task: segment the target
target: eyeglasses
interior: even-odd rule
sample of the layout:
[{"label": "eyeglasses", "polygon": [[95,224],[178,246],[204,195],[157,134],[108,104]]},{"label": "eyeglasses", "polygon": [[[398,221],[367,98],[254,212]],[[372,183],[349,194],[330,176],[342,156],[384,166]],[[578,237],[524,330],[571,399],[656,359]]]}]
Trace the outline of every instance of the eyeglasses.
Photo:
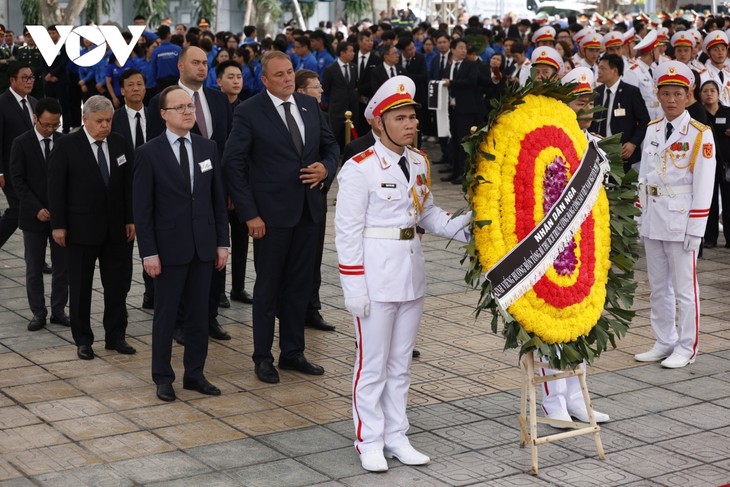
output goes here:
[{"label": "eyeglasses", "polygon": [[191,103],[192,104],[182,105],[178,105],[173,107],[161,108],[164,110],[173,110],[177,113],[179,114],[183,114],[187,111],[188,112],[195,112],[195,105]]},{"label": "eyeglasses", "polygon": [[305,89],[316,90],[321,90],[322,88],[321,84],[316,84],[318,85],[311,85],[306,87]]},{"label": "eyeglasses", "polygon": [[33,76],[17,76],[16,79],[18,79],[23,82],[25,82],[34,81],[35,77]]},{"label": "eyeglasses", "polygon": [[41,128],[49,130],[54,130],[58,128],[62,124],[58,123],[46,123],[38,122],[38,124]]}]

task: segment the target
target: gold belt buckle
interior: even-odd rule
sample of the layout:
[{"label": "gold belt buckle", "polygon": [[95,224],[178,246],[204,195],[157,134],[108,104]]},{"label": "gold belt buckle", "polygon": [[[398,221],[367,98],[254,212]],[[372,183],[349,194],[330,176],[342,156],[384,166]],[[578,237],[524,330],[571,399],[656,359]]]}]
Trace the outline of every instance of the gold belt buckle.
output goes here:
[{"label": "gold belt buckle", "polygon": [[648,194],[651,196],[659,196],[659,191],[658,186],[654,185],[649,185],[648,188]]},{"label": "gold belt buckle", "polygon": [[414,237],[415,232],[414,228],[410,227],[408,228],[401,228],[400,231],[400,240],[412,240]]}]

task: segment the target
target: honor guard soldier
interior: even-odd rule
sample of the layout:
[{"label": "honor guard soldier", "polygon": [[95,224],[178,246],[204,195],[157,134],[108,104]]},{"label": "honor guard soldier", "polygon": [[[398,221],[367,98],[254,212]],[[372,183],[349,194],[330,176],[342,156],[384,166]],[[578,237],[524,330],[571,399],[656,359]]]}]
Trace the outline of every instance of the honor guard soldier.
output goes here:
[{"label": "honor guard soldier", "polygon": [[[656,68],[654,63],[656,62],[658,57],[657,44],[657,35],[656,31],[651,31],[635,46],[636,56],[635,64],[630,66],[629,70],[634,73],[639,81],[637,86],[640,90],[645,101],[650,118],[655,119],[661,117],[661,109],[654,88],[654,82],[652,78],[652,70]],[[628,79],[625,81],[629,82],[632,80]]]},{"label": "honor guard soldier", "polygon": [[694,56],[694,51],[696,44],[695,37],[690,33],[685,31],[681,31],[675,33],[671,38],[670,42],[674,50],[674,55],[676,60],[685,64],[702,76],[706,71],[705,66],[698,62]]},{"label": "honor guard soldier", "polygon": [[[562,73],[563,63],[562,57],[554,48],[547,46],[543,46],[535,49],[531,56],[531,70],[522,70],[520,83],[523,87],[530,77],[537,81],[546,81],[558,78],[560,73]],[[524,72],[524,78],[522,75]]]},{"label": "honor guard soldier", "polygon": [[341,281],[346,307],[353,315],[357,344],[357,350],[353,380],[353,416],[356,433],[355,447],[365,470],[379,472],[389,469],[385,458],[395,458],[406,465],[423,465],[430,461],[429,457],[415,450],[406,436],[409,425],[406,415],[411,356],[423,311],[426,279],[421,241],[416,235],[417,224],[432,233],[463,242],[468,241],[470,214],[454,217],[434,205],[430,187],[430,169],[425,155],[407,145],[413,140],[417,125],[414,81],[404,76],[395,76],[384,83],[369,102],[366,113],[370,112],[382,136],[372,147],[348,160],[340,171],[335,222],[336,243]]},{"label": "honor guard soldier", "polygon": [[709,33],[702,44],[702,48],[708,58],[705,64],[707,71],[706,75],[710,78],[717,81],[721,88],[719,95],[720,103],[726,106],[730,106],[730,69],[727,65],[728,43],[728,36],[722,31],[719,30]]},{"label": "honor guard soldier", "polygon": [[[716,160],[712,131],[708,127],[692,119],[685,108],[694,75],[688,66],[678,61],[669,61],[661,64],[654,72],[660,103],[665,115],[649,124],[644,140],[639,179],[639,199],[642,212],[640,234],[644,241],[650,290],[651,324],[656,340],[651,350],[635,355],[636,360],[642,362],[654,362],[662,360],[661,365],[667,368],[681,368],[694,361],[698,350],[699,328],[699,292],[696,271],[697,252],[705,229],[713,191]],[[675,317],[675,304],[679,315]]]},{"label": "honor guard soldier", "polygon": [[533,35],[531,39],[536,48],[542,46],[555,47],[555,42],[556,30],[550,26],[545,26],[538,29]]}]

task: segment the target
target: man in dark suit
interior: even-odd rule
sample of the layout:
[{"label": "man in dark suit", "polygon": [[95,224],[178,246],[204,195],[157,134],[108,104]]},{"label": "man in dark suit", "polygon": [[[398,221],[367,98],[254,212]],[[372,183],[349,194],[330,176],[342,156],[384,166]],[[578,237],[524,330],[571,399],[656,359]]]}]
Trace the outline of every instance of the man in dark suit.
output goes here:
[{"label": "man in dark suit", "polygon": [[[398,48],[401,52],[401,60],[400,62],[404,69],[406,76],[413,80],[416,86],[415,101],[420,105],[416,108],[417,118],[421,124],[425,123],[426,116],[431,116],[427,111],[427,91],[428,77],[426,64],[424,56],[416,51],[416,47],[411,37],[405,37],[399,41]],[[418,132],[418,147],[422,146],[423,125],[422,124]]]},{"label": "man in dark suit", "polygon": [[358,106],[357,89],[355,65],[352,61],[354,57],[354,47],[350,43],[342,42],[337,46],[337,60],[325,69],[322,78],[322,86],[324,93],[328,100],[328,111],[330,127],[342,151],[345,144],[345,112],[349,110],[352,114],[352,120],[357,120],[359,107]]},{"label": "man in dark suit", "polygon": [[134,160],[131,146],[119,135],[110,132],[114,108],[111,101],[100,95],[89,97],[83,108],[83,128],[57,141],[48,161],[48,185],[52,235],[56,243],[62,247],[67,247],[71,326],[79,358],[90,361],[95,356],[92,347],[94,336],[91,327],[91,298],[95,264],[98,259],[104,292],[104,312],[105,348],[124,354],[133,354],[137,351],[125,340],[127,323],[124,304],[129,263],[128,242],[134,241],[135,233],[132,211],[132,176]]},{"label": "man in dark suit", "polygon": [[26,65],[14,63],[8,67],[8,76],[11,87],[0,96],[0,185],[7,199],[8,207],[0,219],[0,249],[18,227],[19,201],[13,186],[10,174],[10,155],[12,143],[15,138],[32,128],[34,123],[32,115],[35,108],[36,99],[28,95],[32,92],[35,79],[31,68]]},{"label": "man in dark suit", "polygon": [[[61,106],[54,98],[43,98],[36,103],[34,130],[29,130],[15,139],[11,148],[10,162],[13,184],[19,199],[19,227],[23,231],[24,255],[26,266],[26,289],[29,306],[33,316],[28,326],[28,331],[37,331],[46,326],[47,309],[45,305],[43,275],[47,243],[51,235],[47,180],[47,161],[54,144],[63,135],[55,130],[60,126]],[[51,239],[52,284],[51,291],[51,323],[70,326],[70,321],[65,311],[68,298],[67,256],[65,250]]]},{"label": "man in dark suit", "polygon": [[466,153],[461,144],[463,137],[469,134],[470,128],[479,124],[484,116],[484,106],[478,84],[479,78],[479,70],[476,62],[466,60],[467,48],[466,42],[462,39],[454,39],[451,44],[451,63],[446,74],[445,82],[449,90],[450,101],[449,116],[451,136],[452,175],[441,179],[444,181],[449,181],[456,185],[463,182]]},{"label": "man in dark suit", "polygon": [[304,355],[304,323],[307,305],[311,296],[318,225],[326,215],[321,190],[333,181],[339,156],[339,148],[314,98],[294,92],[294,71],[289,57],[280,51],[269,51],[262,58],[262,80],[267,90],[239,104],[235,112],[233,129],[224,153],[223,164],[227,186],[240,220],[246,223],[254,242],[254,259],[257,277],[254,290],[253,316],[254,360],[257,377],[264,382],[275,383],[279,381],[271,350],[273,343],[275,313],[279,316],[280,348],[279,367],[314,375],[324,374],[323,368],[308,361]]},{"label": "man in dark suit", "polygon": [[138,243],[145,270],[155,281],[155,309],[153,321],[152,358],[152,376],[157,388],[157,397],[164,401],[175,401],[173,385],[175,375],[170,362],[174,327],[181,303],[185,303],[185,339],[183,388],[209,395],[220,395],[221,391],[204,377],[204,365],[208,350],[206,310],[213,268],[224,269],[228,258],[229,235],[224,190],[216,146],[212,141],[191,132],[195,119],[195,105],[184,89],[173,85],[163,90],[158,98],[167,129],[164,133],[137,149],[134,179],[134,199],[135,223],[139,229]]},{"label": "man in dark suit", "polygon": [[[45,60],[42,60],[41,67],[44,83],[44,96],[57,99],[61,103],[63,111],[66,115],[64,119],[69,118],[68,115],[71,111],[68,106],[69,96],[69,75],[66,67],[69,61],[69,59],[65,49],[61,49],[56,57],[50,65],[46,64]],[[55,25],[50,25],[47,30],[52,41],[56,44],[60,41],[60,36]],[[65,124],[64,133],[68,133],[70,128],[68,120],[64,120]]]},{"label": "man in dark suit", "polygon": [[359,104],[359,115],[357,119],[357,129],[358,133],[363,133],[368,130],[368,125],[364,117],[364,112],[367,105],[374,92],[370,84],[371,79],[370,74],[373,68],[382,63],[382,60],[378,53],[373,50],[373,40],[371,30],[365,29],[358,33],[358,52],[354,61],[356,65],[357,71],[356,77],[358,86]]},{"label": "man in dark suit", "polygon": [[[178,60],[179,80],[178,85],[192,98],[196,108],[196,120],[191,132],[208,138],[216,142],[220,161],[224,150],[226,141],[231,130],[232,118],[232,111],[226,95],[220,91],[211,89],[203,86],[208,74],[207,56],[203,50],[197,47],[191,46],[183,49]],[[217,320],[219,303],[230,304],[225,294],[225,270],[215,272],[211,281],[210,297],[208,308],[209,332],[210,337],[221,340],[231,340],[230,336],[220,325]],[[165,126],[160,114],[159,94],[151,99],[149,104],[150,122],[152,126],[151,135],[156,136],[164,132]],[[177,342],[184,342],[182,335],[181,321],[179,320],[176,338]]]},{"label": "man in dark suit", "polygon": [[[143,104],[146,93],[145,80],[144,75],[136,69],[129,69],[121,74],[119,81],[122,95],[124,99],[124,106],[115,110],[112,122],[112,131],[124,137],[135,149],[151,139],[149,119],[149,111]],[[154,309],[154,288],[152,280],[147,273],[142,272],[145,289],[142,304],[142,309]],[[128,290],[131,285],[132,271],[131,266],[129,270]],[[134,244],[130,241],[130,257],[133,251]]]},{"label": "man in dark suit", "polygon": [[382,84],[389,79],[397,75],[404,75],[405,72],[402,66],[399,62],[400,57],[397,48],[393,45],[385,47],[382,52],[383,62],[371,70],[371,78],[370,85],[374,92],[378,90]]},{"label": "man in dark suit", "polygon": [[[450,38],[446,32],[440,31],[434,35],[436,45],[438,52],[431,60],[428,70],[428,81],[441,80],[448,77],[448,69],[450,57]],[[435,164],[441,163],[446,165],[446,168],[438,170],[441,172],[451,172],[451,162],[452,158],[449,143],[449,136],[438,137],[439,144],[442,154],[442,160]],[[432,121],[431,125],[436,133],[436,112],[428,109],[428,116],[432,117]]]},{"label": "man in dark suit", "polygon": [[[596,105],[601,104],[607,109],[595,116],[589,131],[605,137],[621,132],[622,156],[625,171],[629,170],[633,164],[639,164],[641,157],[641,148],[648,124],[650,120],[646,105],[638,88],[622,81],[621,77],[623,73],[624,65],[622,57],[615,54],[607,54],[600,61],[598,67],[598,81],[604,84],[596,88]],[[594,121],[597,117],[602,121]]]}]

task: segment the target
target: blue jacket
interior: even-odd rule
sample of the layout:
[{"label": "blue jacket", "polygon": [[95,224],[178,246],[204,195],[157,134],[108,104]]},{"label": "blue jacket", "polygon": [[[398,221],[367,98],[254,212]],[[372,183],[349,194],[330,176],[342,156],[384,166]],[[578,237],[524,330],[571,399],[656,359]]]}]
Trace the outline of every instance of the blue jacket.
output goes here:
[{"label": "blue jacket", "polygon": [[168,41],[163,41],[158,48],[154,50],[150,60],[151,64],[151,77],[155,80],[163,78],[179,78],[179,72],[177,65],[180,52],[182,48]]}]

